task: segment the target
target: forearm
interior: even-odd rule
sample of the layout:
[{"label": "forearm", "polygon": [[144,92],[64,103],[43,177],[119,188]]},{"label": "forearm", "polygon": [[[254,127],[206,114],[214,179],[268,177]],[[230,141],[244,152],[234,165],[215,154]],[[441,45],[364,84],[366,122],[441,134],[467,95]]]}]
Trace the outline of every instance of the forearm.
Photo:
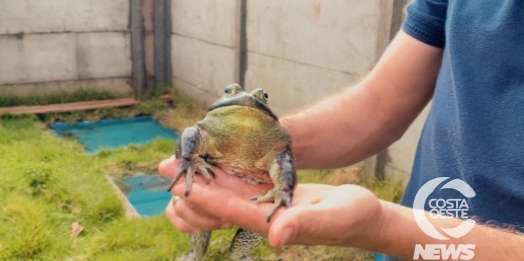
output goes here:
[{"label": "forearm", "polygon": [[355,163],[380,151],[396,140],[398,135],[388,132],[380,111],[374,109],[377,105],[377,99],[361,86],[355,86],[322,101],[309,108],[281,120],[282,125],[289,130],[293,138],[293,146],[297,167],[302,168],[330,168]]},{"label": "forearm", "polygon": [[[369,244],[366,248],[393,256],[408,260],[414,259],[415,249],[416,244],[420,245],[419,250],[429,244],[438,245],[437,249],[443,244],[448,249],[450,245],[454,245],[455,249],[460,248],[459,245],[467,245],[475,247],[471,250],[470,257],[474,256],[474,260],[524,260],[524,252],[518,250],[524,243],[524,236],[512,232],[485,226],[481,224],[476,224],[469,233],[459,238],[449,237],[449,240],[441,240],[435,239],[427,235],[420,229],[415,220],[412,209],[388,202],[381,201],[383,211],[381,221],[377,228],[380,229],[378,242],[372,242],[370,238]],[[428,219],[435,228],[455,228],[464,221],[453,218],[428,218]],[[436,253],[437,256],[441,254],[438,249]],[[419,259],[424,259],[420,255]]]},{"label": "forearm", "polygon": [[370,74],[359,84],[302,111],[282,119],[282,125],[289,130],[293,138],[293,146],[296,159],[296,163],[299,168],[331,168],[355,163],[382,150],[401,137],[405,131],[431,98],[442,57],[442,50],[422,43],[404,33],[400,32]]}]

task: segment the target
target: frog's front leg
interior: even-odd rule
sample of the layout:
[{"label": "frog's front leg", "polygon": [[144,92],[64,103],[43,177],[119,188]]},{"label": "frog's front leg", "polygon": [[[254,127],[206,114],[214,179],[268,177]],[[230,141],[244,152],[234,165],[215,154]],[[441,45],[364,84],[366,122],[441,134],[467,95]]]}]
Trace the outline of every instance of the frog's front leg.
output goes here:
[{"label": "frog's front leg", "polygon": [[293,196],[293,191],[297,183],[296,173],[291,150],[288,146],[287,148],[279,152],[276,159],[272,163],[269,172],[271,178],[274,185],[274,188],[262,195],[253,197],[252,200],[259,202],[274,202],[273,206],[266,217],[268,223],[278,208],[281,206],[289,207],[291,204]]},{"label": "frog's front leg", "polygon": [[208,183],[215,175],[210,165],[206,161],[206,155],[203,151],[203,139],[201,134],[202,130],[195,126],[185,128],[177,143],[176,159],[179,159],[179,168],[168,189],[169,192],[179,179],[186,173],[186,184],[185,197],[189,196],[191,186],[195,172],[203,173]]},{"label": "frog's front leg", "polygon": [[191,247],[191,251],[183,256],[180,257],[175,260],[178,261],[201,261],[206,253],[211,235],[211,231],[207,231],[201,234],[191,234],[190,237]]}]

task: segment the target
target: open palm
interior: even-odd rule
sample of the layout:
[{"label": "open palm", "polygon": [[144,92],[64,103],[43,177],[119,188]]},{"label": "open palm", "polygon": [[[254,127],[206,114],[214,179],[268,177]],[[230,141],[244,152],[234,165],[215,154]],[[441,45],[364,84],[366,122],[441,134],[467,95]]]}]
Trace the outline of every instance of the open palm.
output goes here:
[{"label": "open palm", "polygon": [[[226,174],[219,170],[215,170],[217,178],[207,185],[203,179],[197,178],[193,184],[190,196],[177,203],[176,208],[172,206],[167,209],[166,213],[174,225],[179,229],[185,232],[192,232],[229,227],[228,224],[234,224],[249,230],[255,231],[268,236],[271,246],[277,246],[296,243],[311,245],[346,245],[350,242],[357,247],[363,237],[375,236],[380,230],[372,225],[379,224],[380,212],[380,202],[375,195],[363,187],[352,185],[333,186],[318,184],[300,184],[296,187],[292,206],[287,209],[280,208],[269,224],[265,221],[265,217],[272,204],[257,204],[249,200],[252,196],[261,194],[272,187],[266,184],[252,185],[236,177]],[[164,161],[160,167],[160,172],[171,177],[177,168],[176,160],[170,159]],[[182,181],[173,188],[172,192],[183,198],[185,187]]]}]

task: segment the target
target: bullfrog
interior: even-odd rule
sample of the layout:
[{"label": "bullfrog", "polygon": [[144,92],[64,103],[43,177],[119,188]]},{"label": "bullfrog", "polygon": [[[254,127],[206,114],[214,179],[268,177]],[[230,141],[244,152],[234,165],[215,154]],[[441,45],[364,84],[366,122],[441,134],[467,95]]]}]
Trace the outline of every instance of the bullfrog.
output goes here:
[{"label": "bullfrog", "polygon": [[[245,92],[239,84],[232,84],[225,88],[223,96],[209,107],[204,118],[192,126],[184,129],[177,143],[176,156],[179,161],[179,169],[172,181],[169,191],[182,176],[186,175],[185,196],[189,197],[192,181],[196,172],[201,173],[208,182],[214,178],[213,166],[217,167],[232,175],[240,177],[250,184],[271,183],[275,186],[264,194],[251,198],[257,202],[272,202],[273,204],[265,219],[268,223],[280,206],[286,207],[290,206],[297,181],[291,146],[291,136],[279,123],[278,118],[268,106],[268,94],[262,89],[256,89],[251,92]],[[229,260],[240,261],[262,261],[249,253],[264,240],[263,236],[257,233],[239,228],[236,233],[230,248]],[[177,261],[198,261],[203,260],[211,234],[209,230],[201,234],[194,234],[190,235],[192,250]]]}]

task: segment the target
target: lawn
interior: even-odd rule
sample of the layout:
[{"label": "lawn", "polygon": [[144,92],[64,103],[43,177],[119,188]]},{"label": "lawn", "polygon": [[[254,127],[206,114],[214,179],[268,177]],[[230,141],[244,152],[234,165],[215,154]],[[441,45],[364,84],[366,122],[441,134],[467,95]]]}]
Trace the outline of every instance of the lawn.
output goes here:
[{"label": "lawn", "polygon": [[[32,116],[1,116],[0,124],[0,260],[171,260],[189,249],[189,241],[187,236],[176,231],[163,215],[150,218],[129,218],[125,216],[124,205],[107,179],[107,175],[121,176],[143,171],[153,172],[160,161],[174,153],[173,141],[159,139],[142,146],[136,146],[115,150],[105,150],[95,155],[85,155],[81,145],[74,140],[59,139],[48,129],[42,120]],[[336,247],[306,247],[296,246],[271,249],[266,245],[257,248],[257,254],[266,258],[282,257],[290,260],[371,260],[371,254],[365,251]],[[200,117],[202,113],[192,105],[180,103],[185,106],[170,109],[153,104],[152,108],[164,110],[156,116],[167,126],[177,129],[194,121],[194,117]],[[213,235],[207,260],[227,260],[226,255],[234,231],[221,231]],[[380,192],[383,197],[396,200],[401,193],[398,184],[357,180]],[[329,182],[339,180],[337,171],[305,171],[300,174],[300,181]],[[73,233],[73,224],[80,224],[83,230],[80,234]],[[194,115],[183,119],[173,115]],[[50,118],[44,118],[48,123]]]}]

